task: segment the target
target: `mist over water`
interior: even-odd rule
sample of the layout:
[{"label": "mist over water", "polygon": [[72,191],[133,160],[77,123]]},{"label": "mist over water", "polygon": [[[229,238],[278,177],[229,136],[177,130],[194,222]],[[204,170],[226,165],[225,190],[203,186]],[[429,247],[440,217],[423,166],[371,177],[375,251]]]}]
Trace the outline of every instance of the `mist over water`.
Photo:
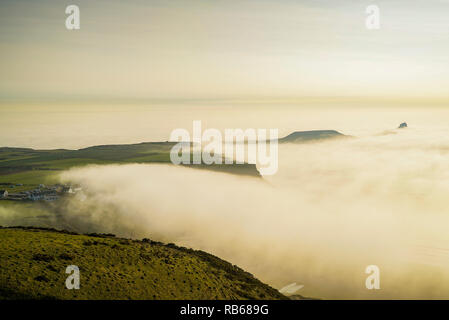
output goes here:
[{"label": "mist over water", "polygon": [[[449,298],[449,210],[447,204],[449,189],[449,172],[447,132],[425,128],[396,130],[368,137],[299,145],[280,145],[279,171],[276,175],[257,179],[165,165],[125,165],[95,166],[67,171],[62,176],[62,180],[80,183],[86,188],[87,198],[72,200],[63,219],[75,228],[114,233],[122,236],[139,238],[147,237],[207,251],[242,267],[261,279],[278,288],[293,282],[305,285],[298,294],[326,298]],[[365,285],[365,267],[373,264],[379,266],[381,275],[381,290],[366,290]]]},{"label": "mist over water", "polygon": [[[82,232],[109,232],[125,237],[148,238],[204,250],[238,265],[277,289],[294,282],[305,286],[297,294],[322,298],[449,298],[449,212],[447,196],[449,192],[449,146],[447,121],[449,113],[442,109],[305,109],[289,107],[279,108],[231,108],[220,106],[209,108],[180,108],[171,109],[134,107],[132,112],[119,107],[90,109],[86,108],[58,110],[52,107],[39,117],[40,109],[2,109],[0,145],[42,148],[77,148],[100,144],[166,140],[174,127],[191,130],[192,120],[202,119],[204,128],[279,128],[280,137],[297,130],[332,129],[355,136],[351,139],[296,145],[279,144],[279,172],[259,179],[165,165],[142,164],[94,166],[73,169],[63,173],[60,180],[83,184],[86,196],[62,204],[57,215],[45,218],[45,225]],[[2,225],[24,224],[38,225],[39,218],[24,220],[19,207],[0,207]],[[380,266],[381,290],[366,290],[365,284],[367,265]],[[409,129],[394,129],[402,121],[409,122]]]},{"label": "mist over water", "polygon": [[31,105],[0,103],[0,147],[26,147],[38,149],[75,149],[106,144],[124,144],[155,141],[167,141],[175,128],[183,128],[192,133],[192,121],[202,120],[203,129],[214,128],[223,131],[228,128],[245,128],[279,129],[279,138],[299,130],[337,130],[345,134],[360,136],[368,136],[397,127],[399,123],[406,121],[416,127],[446,128],[449,111],[442,108],[419,106],[411,107],[392,105],[357,103],[348,101],[338,102],[330,102],[321,104],[304,102],[299,104],[257,103],[224,103],[166,104],[63,104],[51,103]]}]

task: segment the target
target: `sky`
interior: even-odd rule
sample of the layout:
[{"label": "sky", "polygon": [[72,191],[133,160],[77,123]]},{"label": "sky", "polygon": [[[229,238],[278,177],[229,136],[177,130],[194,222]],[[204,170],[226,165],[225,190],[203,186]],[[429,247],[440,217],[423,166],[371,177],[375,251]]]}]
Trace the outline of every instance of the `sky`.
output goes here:
[{"label": "sky", "polygon": [[[232,99],[237,100],[304,99],[308,97],[352,97],[408,99],[441,100],[448,101],[449,71],[449,38],[448,17],[449,1],[445,0],[360,0],[356,1],[342,0],[325,1],[319,0],[218,0],[122,1],[112,0],[104,1],[2,0],[0,4],[0,101],[51,99],[68,101],[87,100],[123,101],[146,100]],[[78,4],[81,14],[81,29],[69,31],[65,27],[65,7],[71,4]],[[369,30],[365,27],[366,7],[374,3],[380,7],[381,29]]]}]

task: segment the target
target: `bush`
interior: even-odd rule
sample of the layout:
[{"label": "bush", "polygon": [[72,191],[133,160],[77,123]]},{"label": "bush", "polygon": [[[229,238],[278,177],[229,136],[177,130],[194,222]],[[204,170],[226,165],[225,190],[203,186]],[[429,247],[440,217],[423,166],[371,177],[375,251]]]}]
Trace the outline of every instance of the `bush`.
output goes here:
[{"label": "bush", "polygon": [[50,256],[50,255],[38,253],[39,254],[34,254],[32,259],[36,261],[43,261],[48,262],[54,260],[54,257]]},{"label": "bush", "polygon": [[68,261],[69,260],[73,260],[74,257],[66,253],[63,253],[59,255],[59,257],[60,259]]},{"label": "bush", "polygon": [[35,277],[34,280],[41,282],[49,282],[49,279],[44,276],[40,276],[42,275]]}]

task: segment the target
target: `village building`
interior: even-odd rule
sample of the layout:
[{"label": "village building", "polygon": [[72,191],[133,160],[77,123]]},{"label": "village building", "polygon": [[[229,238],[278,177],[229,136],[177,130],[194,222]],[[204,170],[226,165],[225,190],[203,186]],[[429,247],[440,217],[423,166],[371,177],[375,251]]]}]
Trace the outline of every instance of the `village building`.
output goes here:
[{"label": "village building", "polygon": [[59,199],[59,196],[54,194],[45,194],[44,196],[44,200],[47,201],[55,201]]},{"label": "village building", "polygon": [[6,190],[0,190],[0,199],[4,199],[8,197],[8,191]]},{"label": "village building", "polygon": [[6,190],[0,190],[0,199],[6,199],[16,201],[45,201],[49,202],[58,200],[65,195],[72,195],[83,190],[80,186],[73,187],[72,189],[71,185],[65,184],[58,184],[47,186],[40,184],[39,187],[32,190],[28,190],[15,193],[10,193]]},{"label": "village building", "polygon": [[42,195],[38,193],[33,193],[29,195],[28,198],[30,200],[34,201],[38,201],[43,199],[43,195]]}]

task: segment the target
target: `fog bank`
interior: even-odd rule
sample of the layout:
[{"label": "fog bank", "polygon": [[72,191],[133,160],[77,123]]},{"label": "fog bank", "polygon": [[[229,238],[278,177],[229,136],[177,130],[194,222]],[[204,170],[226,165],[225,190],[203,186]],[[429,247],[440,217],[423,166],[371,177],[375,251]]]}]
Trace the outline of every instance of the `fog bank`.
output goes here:
[{"label": "fog bank", "polygon": [[[126,165],[94,166],[66,171],[61,180],[79,183],[86,187],[87,199],[76,199],[70,202],[64,215],[65,224],[91,231],[111,232],[123,236],[140,238],[146,237],[204,250],[237,264],[273,286],[280,288],[292,282],[305,285],[298,294],[327,298],[449,298],[449,248],[447,196],[449,187],[449,163],[447,159],[449,143],[445,141],[446,132],[410,128],[405,130],[397,130],[370,137],[302,145],[280,145],[279,173],[263,179],[250,178],[165,165]],[[366,290],[365,285],[365,267],[372,264],[379,266],[381,274],[381,290]]]}]

